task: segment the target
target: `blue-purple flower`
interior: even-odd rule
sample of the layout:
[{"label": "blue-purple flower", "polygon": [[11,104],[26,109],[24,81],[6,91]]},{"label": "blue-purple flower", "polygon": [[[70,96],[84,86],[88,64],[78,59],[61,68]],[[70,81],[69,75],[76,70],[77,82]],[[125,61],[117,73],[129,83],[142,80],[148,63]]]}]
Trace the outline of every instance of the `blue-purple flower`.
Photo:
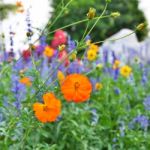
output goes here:
[{"label": "blue-purple flower", "polygon": [[150,96],[146,97],[148,98],[145,98],[144,102],[143,102],[145,109],[150,111]]},{"label": "blue-purple flower", "polygon": [[133,118],[132,122],[130,122],[129,126],[131,127],[129,128],[133,128],[132,129],[136,127],[136,125],[137,125],[141,126],[139,127],[146,130],[148,128],[149,124],[149,120],[147,116],[141,115],[136,116],[135,118]]}]

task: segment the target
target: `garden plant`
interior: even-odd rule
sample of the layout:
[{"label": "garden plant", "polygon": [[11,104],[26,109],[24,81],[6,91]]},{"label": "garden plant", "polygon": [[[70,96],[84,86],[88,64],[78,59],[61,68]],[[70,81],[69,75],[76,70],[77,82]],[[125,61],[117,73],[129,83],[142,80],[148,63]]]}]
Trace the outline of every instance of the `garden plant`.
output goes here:
[{"label": "garden plant", "polygon": [[[115,11],[108,14],[107,10],[112,3],[111,0],[105,0],[105,5],[101,13],[91,6],[85,15],[83,20],[79,20],[62,26],[55,28],[59,20],[64,20],[63,15],[70,6],[76,0],[69,0],[66,2],[62,1],[58,4],[59,12],[54,18],[50,19],[45,27],[41,29],[39,37],[35,42],[31,42],[33,30],[29,15],[27,20],[28,30],[26,34],[29,45],[28,49],[24,50],[20,53],[20,57],[16,59],[13,47],[13,38],[10,38],[12,48],[9,52],[4,49],[1,50],[0,61],[0,150],[148,150],[150,147],[150,86],[150,66],[137,59],[131,64],[125,64],[112,53],[112,59],[110,62],[107,53],[102,51],[100,46],[105,40],[97,41],[93,41],[92,37],[95,26],[105,19],[110,18],[115,21],[120,19],[120,13]],[[81,25],[82,23],[86,24],[81,37],[75,40],[65,30],[69,27]],[[117,39],[111,39],[110,42],[131,35],[138,31],[142,32],[145,28],[145,23],[138,22],[133,32]]]}]

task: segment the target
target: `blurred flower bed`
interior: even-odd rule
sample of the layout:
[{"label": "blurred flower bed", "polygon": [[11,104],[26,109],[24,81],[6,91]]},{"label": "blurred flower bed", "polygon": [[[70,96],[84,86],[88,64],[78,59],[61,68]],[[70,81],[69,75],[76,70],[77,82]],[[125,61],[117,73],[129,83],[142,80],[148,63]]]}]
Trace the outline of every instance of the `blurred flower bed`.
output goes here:
[{"label": "blurred flower bed", "polygon": [[[108,150],[118,150],[122,149],[135,150],[139,149],[146,150],[150,148],[150,133],[150,86],[149,82],[150,78],[150,68],[149,64],[138,60],[137,56],[131,55],[134,59],[131,64],[127,61],[123,61],[120,56],[116,55],[114,51],[109,52],[109,47],[99,47],[99,42],[93,42],[89,35],[94,27],[90,28],[88,33],[88,27],[80,42],[74,40],[64,31],[60,29],[56,30],[51,40],[50,44],[46,42],[46,38],[42,33],[39,37],[39,44],[32,44],[31,39],[33,34],[30,19],[27,20],[28,28],[27,35],[29,44],[29,48],[20,52],[20,56],[17,60],[13,48],[13,37],[14,33],[10,31],[10,41],[11,49],[9,52],[2,50],[0,56],[0,120],[0,146],[2,150],[35,150]],[[92,7],[87,14],[88,19],[93,19],[95,16],[95,11]],[[135,29],[143,28],[143,23]],[[112,14],[118,17],[119,13]],[[108,4],[111,0],[106,0]],[[99,21],[99,16],[96,21]]]},{"label": "blurred flower bed", "polygon": [[[1,69],[0,96],[1,100],[0,119],[0,134],[1,140],[0,145],[12,149],[20,148],[33,149],[103,149],[109,147],[113,149],[120,149],[121,147],[134,148],[142,147],[145,148],[149,147],[149,120],[150,114],[149,110],[150,96],[150,86],[148,82],[150,78],[150,67],[141,63],[133,63],[131,67],[123,63],[113,55],[112,63],[108,62],[108,57],[106,52],[101,59],[99,53],[101,50],[98,46],[92,43],[89,35],[85,41],[86,45],[85,52],[78,56],[74,50],[77,46],[76,42],[66,35],[65,31],[57,30],[50,45],[46,44],[45,37],[41,37],[40,44],[36,47],[32,45],[32,53],[29,49],[23,51],[19,60],[13,60],[15,55],[5,52],[3,56],[3,61],[1,61]],[[7,66],[7,72],[3,71]]]}]

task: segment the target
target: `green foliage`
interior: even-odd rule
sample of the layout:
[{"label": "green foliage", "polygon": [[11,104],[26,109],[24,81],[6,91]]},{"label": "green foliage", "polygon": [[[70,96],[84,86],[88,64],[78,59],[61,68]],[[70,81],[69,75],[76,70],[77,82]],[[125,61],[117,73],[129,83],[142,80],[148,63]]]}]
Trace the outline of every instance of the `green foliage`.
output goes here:
[{"label": "green foliage", "polygon": [[[91,35],[95,42],[96,41],[103,40],[117,32],[121,29],[124,28],[128,28],[134,30],[135,28],[138,24],[146,21],[145,17],[142,11],[138,9],[138,0],[126,1],[128,0],[112,0],[112,2],[108,4],[108,8],[105,14],[105,15],[110,14],[115,11],[116,11],[120,12],[121,16],[117,18],[112,17],[104,19],[97,24],[93,31]],[[87,14],[90,7],[96,8],[97,16],[99,16],[102,12],[104,8],[105,2],[107,0],[87,0],[89,1],[81,0],[73,0],[70,4],[61,15],[60,19],[58,19],[56,24],[52,27],[49,28],[50,31],[66,25],[86,18],[86,14]],[[75,25],[73,26],[65,29],[74,39],[78,39],[81,38],[86,28],[87,23],[81,23],[83,24]],[[52,5],[53,5],[54,10],[52,14],[52,20],[54,20],[61,10],[69,0],[63,0],[61,3],[61,0],[54,0]],[[139,32],[138,30],[137,35],[139,39],[139,40],[143,40],[147,35],[147,28],[143,30],[145,31]],[[94,23],[94,22],[90,24],[90,28]]]},{"label": "green foliage", "polygon": [[[148,83],[144,86],[140,83],[143,71],[139,70],[139,65],[133,65],[133,74],[134,82],[129,82],[127,78],[120,76],[117,81],[114,81],[109,74],[105,74],[102,70],[95,70],[89,74],[89,77],[101,77],[101,83],[103,84],[103,88],[99,91],[94,91],[91,96],[90,101],[83,103],[75,104],[77,103],[70,103],[66,102],[60,93],[59,89],[53,89],[53,92],[62,99],[62,111],[61,118],[57,121],[53,123],[48,123],[44,124],[39,122],[35,117],[32,108],[33,102],[34,104],[34,99],[31,99],[31,90],[30,88],[26,96],[26,100],[22,102],[22,106],[20,110],[16,110],[12,104],[14,99],[10,89],[11,85],[11,66],[5,75],[3,75],[3,79],[0,83],[0,95],[1,101],[5,95],[9,96],[8,97],[8,106],[6,107],[1,107],[0,112],[4,114],[5,120],[0,123],[0,147],[2,147],[2,150],[19,150],[23,149],[32,150],[32,149],[39,150],[102,150],[109,149],[122,150],[126,149],[131,150],[137,150],[139,147],[144,150],[149,149],[150,147],[149,141],[150,139],[149,129],[145,132],[142,128],[138,129],[134,127],[134,129],[129,129],[129,124],[136,115],[141,114],[146,115],[150,118],[150,112],[144,109],[143,102],[144,98],[149,94],[150,85]],[[92,117],[93,119],[92,111],[93,109],[97,111],[98,119],[96,123],[92,125]],[[124,122],[125,129],[124,130],[124,136],[121,135],[120,126],[120,122]],[[34,69],[32,69],[27,73],[32,76],[39,78]],[[120,94],[116,94],[113,90],[117,87],[120,91]],[[34,86],[38,82],[36,78],[33,82]],[[3,106],[3,102],[2,100],[0,105]]]},{"label": "green foliage", "polygon": [[17,6],[12,4],[5,4],[1,2],[0,3],[0,21],[6,19],[8,16],[9,12],[14,12],[17,8]]}]

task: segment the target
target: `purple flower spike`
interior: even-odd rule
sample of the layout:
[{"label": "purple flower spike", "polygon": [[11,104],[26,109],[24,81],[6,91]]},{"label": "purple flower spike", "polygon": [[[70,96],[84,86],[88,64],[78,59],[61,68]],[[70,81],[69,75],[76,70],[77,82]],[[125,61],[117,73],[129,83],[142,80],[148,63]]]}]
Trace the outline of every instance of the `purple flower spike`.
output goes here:
[{"label": "purple flower spike", "polygon": [[145,108],[145,109],[150,111],[150,96],[148,96],[144,101],[143,103]]}]

